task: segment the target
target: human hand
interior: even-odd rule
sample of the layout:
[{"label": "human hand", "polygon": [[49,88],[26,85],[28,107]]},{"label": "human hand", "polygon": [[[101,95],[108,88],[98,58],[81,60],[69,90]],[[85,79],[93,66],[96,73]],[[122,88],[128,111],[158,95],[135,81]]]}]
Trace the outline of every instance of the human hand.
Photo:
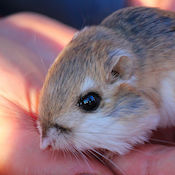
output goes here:
[{"label": "human hand", "polygon": [[[58,152],[54,154],[54,152],[40,150],[39,145],[39,135],[37,131],[35,122],[37,115],[37,109],[39,92],[48,68],[59,52],[71,38],[75,30],[62,25],[56,22],[38,15],[28,14],[19,14],[0,20],[0,95],[0,167],[0,175],[22,175],[26,174],[33,175],[74,175],[80,173],[90,173],[108,175],[112,174],[109,168],[93,158],[87,158],[87,160],[81,157],[77,158],[70,155],[65,156]],[[175,152],[175,148],[158,145],[145,145],[128,154],[125,156],[115,157],[112,161],[123,173],[128,175],[143,174],[150,172],[150,175],[169,174],[175,174],[174,162]]]},{"label": "human hand", "polygon": [[144,6],[153,7],[157,7],[162,9],[174,11],[175,9],[175,5],[174,0],[149,0],[151,1],[145,0],[132,0],[128,1],[131,2],[129,3],[133,5],[131,6]]}]

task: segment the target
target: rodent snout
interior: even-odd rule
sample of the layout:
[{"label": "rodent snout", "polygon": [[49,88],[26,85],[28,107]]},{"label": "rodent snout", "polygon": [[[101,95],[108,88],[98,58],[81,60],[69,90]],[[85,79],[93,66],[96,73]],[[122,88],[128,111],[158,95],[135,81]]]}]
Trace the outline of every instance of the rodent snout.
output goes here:
[{"label": "rodent snout", "polygon": [[55,124],[53,125],[49,128],[46,130],[44,135],[42,134],[41,133],[40,143],[40,147],[41,149],[45,149],[49,147],[50,146],[54,149],[61,148],[65,148],[66,145],[68,145],[67,141],[67,137],[71,131],[71,129],[64,127],[58,124]]}]

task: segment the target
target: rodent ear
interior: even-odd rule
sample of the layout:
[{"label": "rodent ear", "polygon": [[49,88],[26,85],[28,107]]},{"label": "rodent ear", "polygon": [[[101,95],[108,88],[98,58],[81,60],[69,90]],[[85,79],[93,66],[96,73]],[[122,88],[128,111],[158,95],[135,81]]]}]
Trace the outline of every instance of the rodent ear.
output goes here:
[{"label": "rodent ear", "polygon": [[[119,79],[127,80],[130,79],[133,73],[133,59],[131,55],[127,54],[124,52],[121,53],[117,52],[117,53],[112,55],[110,62],[110,65],[108,64],[109,65],[108,70],[108,81],[111,83],[113,83]],[[109,71],[110,69],[110,73]]]}]

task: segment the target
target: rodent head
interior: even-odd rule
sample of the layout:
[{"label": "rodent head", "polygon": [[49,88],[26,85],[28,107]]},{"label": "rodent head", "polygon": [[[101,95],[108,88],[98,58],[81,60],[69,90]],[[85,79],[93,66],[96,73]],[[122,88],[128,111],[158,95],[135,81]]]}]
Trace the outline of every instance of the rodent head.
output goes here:
[{"label": "rodent head", "polygon": [[89,27],[81,31],[68,45],[62,52],[51,67],[46,78],[41,94],[39,110],[39,125],[41,136],[41,147],[45,148],[50,145],[54,149],[63,149],[72,151],[75,149],[83,151],[87,149],[102,148],[117,152],[121,154],[128,150],[133,144],[145,141],[148,133],[152,129],[156,127],[157,121],[156,112],[151,102],[138,91],[135,85],[135,75],[134,71],[135,63],[135,57],[131,53],[128,43],[118,35],[111,30],[103,27]]}]

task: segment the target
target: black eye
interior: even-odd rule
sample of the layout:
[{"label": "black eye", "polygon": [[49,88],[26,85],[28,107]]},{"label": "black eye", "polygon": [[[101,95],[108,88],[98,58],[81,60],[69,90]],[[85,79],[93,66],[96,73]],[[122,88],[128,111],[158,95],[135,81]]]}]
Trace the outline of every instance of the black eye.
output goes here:
[{"label": "black eye", "polygon": [[90,112],[94,111],[98,108],[100,104],[101,98],[97,93],[93,92],[89,92],[89,93],[82,97],[81,96],[78,102],[78,106],[86,112]]}]

